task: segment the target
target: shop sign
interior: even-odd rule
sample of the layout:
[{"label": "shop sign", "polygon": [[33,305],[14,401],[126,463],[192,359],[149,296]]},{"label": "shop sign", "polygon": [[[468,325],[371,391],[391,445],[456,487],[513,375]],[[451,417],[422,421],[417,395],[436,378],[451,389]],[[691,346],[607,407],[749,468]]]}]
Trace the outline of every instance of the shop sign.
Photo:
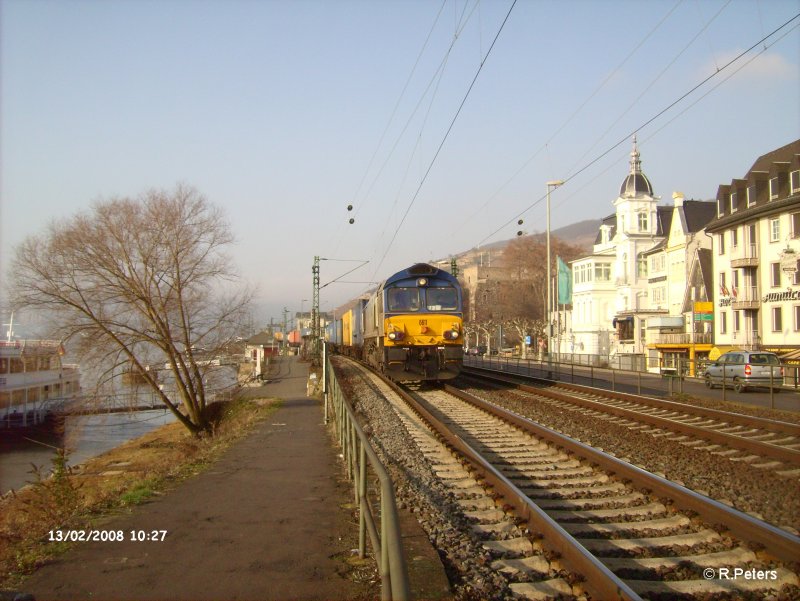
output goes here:
[{"label": "shop sign", "polygon": [[765,294],[762,300],[766,303],[769,302],[795,301],[800,300],[800,289],[794,289],[790,288],[785,291],[779,292],[773,292]]}]

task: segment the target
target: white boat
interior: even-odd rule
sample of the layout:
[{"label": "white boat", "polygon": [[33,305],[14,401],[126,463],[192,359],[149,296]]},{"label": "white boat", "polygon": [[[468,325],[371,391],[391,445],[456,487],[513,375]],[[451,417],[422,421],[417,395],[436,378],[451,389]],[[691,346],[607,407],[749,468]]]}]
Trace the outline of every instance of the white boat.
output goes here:
[{"label": "white boat", "polygon": [[52,340],[35,340],[15,339],[9,326],[7,339],[0,342],[0,430],[12,427],[25,427],[35,425],[44,419],[47,413],[60,408],[63,404],[76,398],[80,392],[80,373],[78,365],[63,363],[64,348],[60,342]]}]

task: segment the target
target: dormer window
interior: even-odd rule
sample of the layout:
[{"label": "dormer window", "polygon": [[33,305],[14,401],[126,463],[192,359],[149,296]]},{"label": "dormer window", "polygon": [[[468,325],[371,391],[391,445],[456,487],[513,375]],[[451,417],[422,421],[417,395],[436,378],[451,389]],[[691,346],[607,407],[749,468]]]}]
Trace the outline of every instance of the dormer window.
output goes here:
[{"label": "dormer window", "polygon": [[769,179],[769,196],[770,200],[774,200],[778,198],[779,194],[779,179],[777,176]]},{"label": "dormer window", "polygon": [[756,202],[756,188],[755,183],[746,189],[746,202],[748,208],[754,206]]},{"label": "dormer window", "polygon": [[737,192],[736,194],[735,192],[730,194],[729,200],[730,212],[731,214],[737,211]]},{"label": "dormer window", "polygon": [[791,193],[794,194],[800,192],[800,170],[797,170],[790,173],[790,183]]},{"label": "dormer window", "polygon": [[718,198],[717,203],[717,215],[718,217],[722,217],[724,215],[723,200]]}]

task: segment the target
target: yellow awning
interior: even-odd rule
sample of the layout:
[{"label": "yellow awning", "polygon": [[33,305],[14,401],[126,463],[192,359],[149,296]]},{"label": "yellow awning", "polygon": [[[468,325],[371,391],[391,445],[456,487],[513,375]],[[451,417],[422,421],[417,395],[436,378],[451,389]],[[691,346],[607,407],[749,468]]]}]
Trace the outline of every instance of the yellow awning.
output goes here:
[{"label": "yellow awning", "polygon": [[732,350],[740,350],[740,347],[736,346],[729,346],[721,345],[712,347],[709,353],[708,360],[714,361],[720,357],[723,354]]}]

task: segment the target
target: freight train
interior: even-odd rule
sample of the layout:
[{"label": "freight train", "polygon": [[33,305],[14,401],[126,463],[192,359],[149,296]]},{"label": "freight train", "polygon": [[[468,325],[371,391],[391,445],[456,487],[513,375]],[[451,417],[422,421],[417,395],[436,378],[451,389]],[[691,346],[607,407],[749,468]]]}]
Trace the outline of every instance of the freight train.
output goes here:
[{"label": "freight train", "polygon": [[393,275],[379,285],[374,292],[356,301],[354,306],[326,326],[325,338],[334,351],[349,355],[363,361],[396,381],[446,380],[456,377],[461,370],[463,359],[463,330],[462,291],[457,278],[449,273],[428,264],[416,264]]}]

